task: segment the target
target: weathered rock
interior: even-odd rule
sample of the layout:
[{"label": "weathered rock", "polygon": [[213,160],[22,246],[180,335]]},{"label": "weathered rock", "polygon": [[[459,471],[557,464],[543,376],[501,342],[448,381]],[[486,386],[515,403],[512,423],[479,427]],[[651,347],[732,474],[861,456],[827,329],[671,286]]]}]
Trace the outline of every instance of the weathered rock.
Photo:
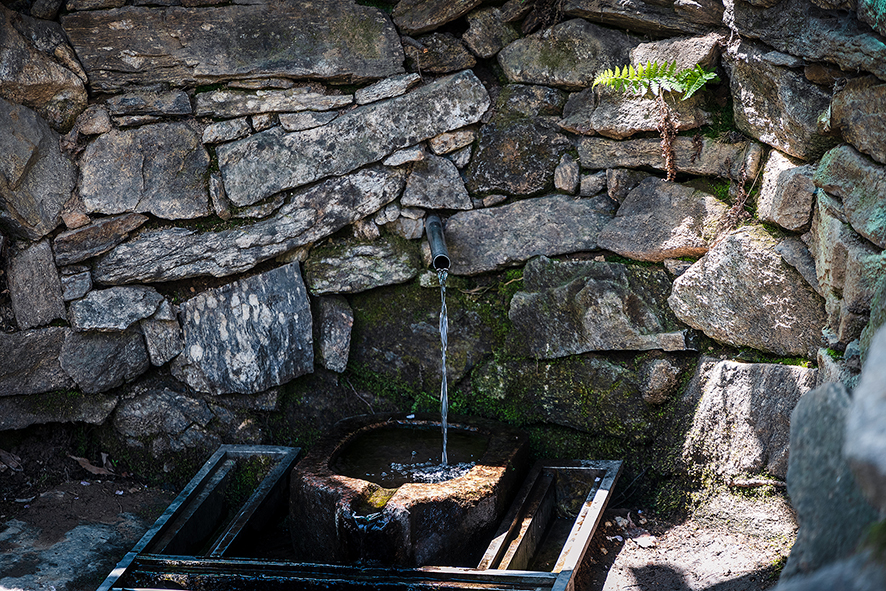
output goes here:
[{"label": "weathered rock", "polygon": [[433,30],[466,14],[480,4],[483,0],[454,0],[444,3],[440,3],[433,0],[402,0],[395,6],[392,16],[395,24],[404,34],[413,35]]},{"label": "weathered rock", "polygon": [[743,132],[788,154],[807,161],[817,159],[829,148],[837,143],[837,139],[820,133],[818,127],[818,117],[829,107],[830,95],[815,85],[807,81],[802,73],[781,65],[779,54],[752,43],[743,41],[737,45],[729,48],[724,56],[724,63],[729,74],[732,93],[735,98],[733,108],[736,126]]},{"label": "weathered rock", "polygon": [[886,568],[868,551],[862,551],[846,559],[834,562],[806,575],[797,575],[790,578],[784,577],[779,579],[779,583],[774,591],[828,591],[839,588],[856,589],[863,591],[873,591],[886,587]]},{"label": "weathered rock", "polygon": [[76,331],[123,331],[139,320],[152,316],[157,310],[164,298],[153,288],[142,286],[130,286],[128,287],[113,287],[108,289],[92,291],[84,298],[71,304],[70,309],[71,324]]},{"label": "weathered rock", "polygon": [[407,240],[417,240],[423,235],[424,229],[424,224],[422,219],[415,219],[402,216],[386,226],[394,235],[399,236]]},{"label": "weathered rock", "polygon": [[104,106],[98,105],[91,105],[84,110],[77,118],[74,128],[79,134],[90,135],[96,135],[106,133],[111,130],[112,126],[108,111]]},{"label": "weathered rock", "polygon": [[428,146],[435,155],[441,155],[448,154],[470,145],[477,139],[477,132],[472,129],[463,129],[450,132],[446,132],[428,140]]},{"label": "weathered rock", "polygon": [[0,333],[0,354],[4,360],[0,373],[0,397],[43,393],[72,387],[75,383],[64,371],[59,363],[59,358],[65,338],[70,329],[63,327],[51,327],[43,329],[18,332],[10,334]]},{"label": "weathered rock", "polygon": [[69,275],[61,275],[61,280],[63,300],[67,302],[81,298],[92,289],[92,282],[90,270],[86,270]]},{"label": "weathered rock", "polygon": [[183,123],[159,123],[127,131],[114,130],[99,137],[88,146],[82,156],[80,172],[80,194],[88,211],[107,214],[115,214],[131,212],[148,213],[167,219],[189,219],[209,214],[207,179],[209,160],[198,133]]},{"label": "weathered rock", "polygon": [[794,366],[726,361],[705,357],[699,364],[696,375],[689,387],[700,391],[700,401],[683,447],[683,460],[698,471],[707,470],[725,479],[765,473],[783,480],[788,470],[789,442],[791,426],[791,413],[801,396],[815,387],[817,370]]},{"label": "weathered rock", "polygon": [[229,198],[237,205],[249,205],[277,192],[302,185],[332,175],[341,175],[367,164],[381,159],[394,151],[447,131],[476,122],[489,106],[488,94],[478,79],[468,71],[439,80],[406,95],[360,107],[341,116],[323,127],[286,134],[278,127],[218,148],[219,163]]},{"label": "weathered rock", "polygon": [[401,205],[405,207],[422,207],[430,209],[459,209],[464,210],[472,208],[472,203],[460,174],[455,165],[448,159],[428,154],[423,160],[414,163],[403,194],[400,200]]},{"label": "weathered rock", "polygon": [[796,269],[803,277],[810,286],[818,293],[824,297],[824,294],[820,287],[816,273],[816,264],[807,246],[800,238],[794,237],[787,237],[779,242],[775,249],[782,257],[784,261]]},{"label": "weathered rock", "polygon": [[629,51],[639,44],[639,40],[622,32],[603,28],[581,19],[572,19],[511,43],[499,52],[498,60],[509,81],[514,82],[552,86],[575,90],[591,86],[596,74],[605,69],[623,65],[629,62]]},{"label": "weathered rock", "polygon": [[[668,303],[681,321],[717,340],[736,346],[747,346],[781,355],[815,356],[820,342],[820,331],[827,321],[822,299],[808,285],[798,272],[785,263],[774,249],[777,242],[760,226],[745,226],[728,235],[675,281]],[[756,289],[748,290],[747,285],[753,285]]]},{"label": "weathered rock", "polygon": [[41,19],[52,21],[56,19],[59,10],[64,3],[64,0],[35,0],[31,7],[31,16]]},{"label": "weathered rock", "polygon": [[114,395],[91,394],[87,396],[72,392],[63,393],[50,392],[42,394],[33,394],[25,396],[0,397],[0,430],[7,431],[24,429],[33,425],[56,423],[84,423],[94,425],[100,425],[105,422],[118,403],[118,397]]},{"label": "weathered rock", "polygon": [[650,175],[646,172],[620,168],[610,168],[600,172],[605,174],[605,186],[609,197],[618,203],[622,203],[634,188]]},{"label": "weathered rock", "polygon": [[[279,124],[279,119],[277,114],[273,113],[265,113],[261,114],[249,115],[249,120],[253,128],[256,132],[263,131]],[[333,113],[333,119],[338,113]],[[325,113],[322,115],[330,115],[329,113]]]},{"label": "weathered rock", "polygon": [[451,271],[454,275],[472,275],[519,264],[538,254],[550,256],[598,248],[597,237],[602,227],[612,219],[612,214],[604,209],[597,199],[578,199],[563,195],[552,195],[519,201],[506,205],[456,213],[446,221],[445,234],[452,264]]},{"label": "weathered rock", "polygon": [[862,363],[866,362],[869,349],[874,336],[879,329],[886,323],[886,275],[883,275],[877,282],[874,288],[871,303],[870,319],[868,325],[865,327],[859,340],[860,354],[860,359]]},{"label": "weathered rock", "polygon": [[518,117],[533,117],[560,116],[568,97],[566,92],[545,86],[521,84],[509,84],[504,87],[496,100],[495,109],[495,114],[499,117],[506,119]]},{"label": "weathered rock", "polygon": [[760,39],[777,50],[804,58],[810,61],[823,61],[837,64],[845,71],[868,71],[886,80],[886,46],[878,35],[871,32],[852,18],[845,18],[844,12],[823,10],[804,0],[783,0],[770,7],[757,7],[740,0],[724,0],[727,10],[724,16],[724,23],[745,38]]},{"label": "weathered rock", "polygon": [[666,259],[687,256],[700,256],[707,252],[711,242],[714,238],[718,223],[725,215],[728,207],[713,196],[694,189],[650,176],[631,191],[620,206],[614,219],[602,228],[598,236],[598,246],[634,260],[660,262]]},{"label": "weathered rock", "polygon": [[240,118],[213,123],[204,128],[202,139],[202,144],[210,144],[226,142],[244,138],[253,132],[247,117],[240,117]]},{"label": "weathered rock", "polygon": [[144,335],[150,360],[153,366],[161,366],[170,361],[181,352],[184,346],[182,331],[176,315],[168,301],[164,299],[151,317],[141,320],[140,325]]},{"label": "weathered rock", "polygon": [[707,69],[717,68],[724,38],[721,33],[710,33],[704,36],[694,37],[679,37],[641,44],[630,51],[631,63],[635,66],[645,65],[650,62],[656,62],[660,64],[675,63],[678,71],[698,65]]},{"label": "weathered rock", "polygon": [[405,184],[405,172],[399,169],[369,168],[343,177],[335,178],[294,193],[286,204],[272,217],[242,228],[213,232],[198,233],[184,228],[173,228],[144,232],[101,257],[95,266],[94,279],[97,283],[116,284],[135,282],[167,281],[204,275],[225,276],[250,269],[259,262],[318,240],[376,211],[397,197]]},{"label": "weathered rock", "polygon": [[252,114],[309,111],[324,111],[336,109],[350,105],[353,101],[353,95],[329,95],[310,91],[310,87],[298,87],[284,90],[259,90],[250,92],[224,89],[198,94],[196,100],[196,115],[201,116],[228,117],[238,117]]},{"label": "weathered rock", "polygon": [[106,103],[111,115],[165,115],[169,116],[180,115],[188,115],[192,113],[191,103],[188,95],[182,90],[176,89],[168,91],[161,91],[141,90],[113,96],[107,99]]},{"label": "weathered rock", "polygon": [[843,457],[844,442],[852,438],[852,430],[847,421],[847,415],[850,411],[850,399],[844,387],[838,384],[826,384],[801,398],[791,416],[790,456],[787,481],[788,489],[800,526],[797,538],[782,574],[784,580],[801,573],[809,573],[830,562],[850,555],[869,526],[877,520],[877,514],[865,501],[847,462]]},{"label": "weathered rock", "polygon": [[886,12],[882,4],[878,4],[875,0],[858,0],[857,5],[857,12],[859,20],[871,26],[876,31],[882,35],[886,35]]},{"label": "weathered rock", "polygon": [[259,204],[247,207],[241,208],[232,213],[232,217],[248,219],[258,219],[267,217],[271,215],[281,207],[285,201],[285,195],[280,193]]},{"label": "weathered rock", "polygon": [[673,4],[639,0],[620,1],[616,0],[569,0],[563,5],[564,13],[570,16],[578,16],[597,22],[659,37],[667,37],[684,34],[696,34],[707,33],[711,26],[720,26],[723,12],[723,4],[709,0],[691,2],[684,0],[676,0]]},{"label": "weathered rock", "polygon": [[[212,83],[227,80],[269,77],[309,78],[351,82],[382,78],[402,72],[402,49],[394,27],[380,10],[342,0],[322,0],[310,10],[297,9],[303,3],[284,1],[249,5],[235,5],[201,8],[159,8],[126,7],[115,10],[85,11],[62,16],[62,24],[95,90],[116,91],[128,85],[167,82],[176,87]],[[126,48],[118,53],[105,50],[108,46]]]},{"label": "weathered rock", "polygon": [[561,157],[572,145],[568,137],[561,133],[550,119],[538,117],[507,120],[494,120],[482,128],[476,151],[466,172],[467,188],[473,193],[483,193],[502,192],[514,195],[532,195],[551,188],[555,169]]},{"label": "weathered rock", "polygon": [[366,244],[335,246],[313,250],[304,267],[305,283],[312,294],[317,295],[341,293],[354,293],[382,286],[405,282],[416,277],[420,268],[419,258],[415,249],[394,241],[379,241]]},{"label": "weathered rock", "polygon": [[59,234],[53,242],[56,265],[63,266],[74,264],[104,253],[125,240],[130,232],[134,231],[148,221],[148,217],[135,213],[99,219],[87,226]]},{"label": "weathered rock", "polygon": [[[193,425],[206,428],[215,417],[207,404],[204,400],[187,396],[176,388],[165,385],[153,387],[147,391],[121,401],[114,414],[113,424],[116,431],[133,442],[158,436],[177,437]],[[141,447],[143,443],[139,442],[137,446]]]},{"label": "weathered rock", "polygon": [[844,139],[863,152],[882,164],[886,164],[886,122],[874,114],[886,111],[886,84],[873,77],[862,77],[849,80],[841,91],[834,95],[831,105],[831,128],[841,130]]},{"label": "weathered rock", "polygon": [[790,231],[800,231],[810,223],[815,200],[815,186],[812,181],[815,165],[802,165],[802,163],[777,151],[773,150],[766,162],[763,173],[763,182],[757,200],[757,215],[761,220],[774,223]]},{"label": "weathered rock", "polygon": [[312,315],[314,328],[315,358],[316,362],[332,372],[341,373],[346,370],[350,349],[351,331],[354,321],[353,311],[345,298],[338,296],[319,297],[312,302]]},{"label": "weathered rock", "polygon": [[380,81],[367,87],[357,90],[354,94],[354,100],[359,105],[365,104],[399,96],[405,93],[421,81],[421,76],[415,73],[410,73],[391,77]]},{"label": "weathered rock", "polygon": [[297,262],[199,294],[181,305],[181,317],[185,344],[183,353],[172,362],[173,375],[197,391],[213,394],[234,393],[256,393],[287,382],[313,370],[313,353],[310,305]]},{"label": "weathered rock", "polygon": [[70,50],[64,35],[57,23],[36,20],[1,6],[0,11],[0,35],[3,39],[0,49],[0,97],[34,109],[58,131],[67,131],[72,127],[78,114],[86,108],[87,96],[83,81],[71,70],[62,66],[52,56],[56,48],[61,53]]},{"label": "weathered rock", "polygon": [[325,125],[339,116],[338,112],[321,112],[305,111],[297,113],[283,113],[279,115],[279,121],[284,130],[289,132],[306,130]]},{"label": "weathered rock", "polygon": [[652,359],[643,366],[641,390],[644,401],[651,405],[659,405],[665,403],[676,390],[679,384],[680,368],[667,359]]},{"label": "weathered rock", "polygon": [[493,7],[479,9],[470,13],[465,17],[470,28],[462,35],[462,40],[473,53],[479,57],[485,59],[491,58],[505,46],[519,38],[519,32],[511,25],[503,22],[501,9]]},{"label": "weathered rock", "polygon": [[580,180],[580,171],[579,164],[571,154],[565,154],[561,157],[560,162],[554,172],[554,185],[556,189],[570,194],[574,194],[579,186]]},{"label": "weathered rock", "polygon": [[[675,155],[675,166],[678,172],[683,172],[699,175],[741,179],[743,170],[752,179],[761,163],[763,152],[761,145],[750,140],[730,143],[703,138],[701,150],[698,150],[692,137],[678,136],[672,143]],[[598,138],[583,138],[578,144],[578,151],[581,163],[584,168],[595,169],[651,167],[662,171],[666,168],[661,152],[660,140],[652,138],[621,141]]]},{"label": "weathered rock", "polygon": [[687,333],[667,306],[662,305],[670,291],[671,281],[664,270],[591,261],[557,262],[543,256],[530,260],[524,269],[524,291],[517,292],[511,300],[509,317],[529,353],[536,358],[550,359],[594,351],[659,349],[674,351],[692,348],[687,341]]},{"label": "weathered rock", "polygon": [[828,152],[822,159],[814,177],[814,184],[828,193],[841,198],[845,215],[854,230],[881,248],[886,248],[886,201],[883,197],[886,192],[886,166],[876,164],[849,145],[842,145]]},{"label": "weathered rock", "polygon": [[144,340],[140,333],[133,329],[123,332],[82,332],[70,331],[66,336],[59,360],[62,367],[84,393],[91,394],[105,392],[137,377],[146,371],[150,366]]},{"label": "weathered rock", "polygon": [[400,166],[409,162],[417,162],[423,160],[426,156],[424,149],[421,145],[411,147],[396,151],[384,160],[383,163],[386,166]]},{"label": "weathered rock", "polygon": [[8,287],[13,310],[20,329],[27,329],[48,324],[55,319],[64,319],[66,315],[59,276],[52,257],[52,252],[47,239],[35,244],[10,252],[8,270]]},{"label": "weathered rock", "polygon": [[832,351],[825,348],[820,348],[817,357],[818,372],[817,387],[830,383],[842,384],[848,393],[856,388],[859,377],[859,371],[851,369],[845,358],[838,358],[832,357]]},{"label": "weathered rock", "polygon": [[416,42],[421,48],[411,44],[406,44],[404,49],[409,69],[424,73],[443,74],[454,72],[476,66],[476,60],[459,39],[450,33],[435,33],[419,38]]},{"label": "weathered rock", "polygon": [[62,208],[70,197],[76,181],[76,170],[73,164],[59,149],[59,137],[42,118],[28,108],[10,103],[0,98],[0,120],[5,121],[0,129],[0,222],[10,235],[38,240],[50,232],[59,224]]},{"label": "weathered rock", "polygon": [[583,197],[588,197],[596,195],[601,192],[607,190],[607,175],[606,171],[600,171],[596,173],[581,176],[579,191],[579,195]]}]

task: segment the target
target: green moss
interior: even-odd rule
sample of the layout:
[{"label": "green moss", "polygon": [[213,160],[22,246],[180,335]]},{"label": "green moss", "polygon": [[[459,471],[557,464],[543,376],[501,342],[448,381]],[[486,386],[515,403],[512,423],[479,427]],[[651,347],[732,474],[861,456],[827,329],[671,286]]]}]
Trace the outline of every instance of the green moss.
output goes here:
[{"label": "green moss", "polygon": [[716,140],[720,140],[728,134],[737,130],[734,119],[733,101],[730,94],[729,98],[723,106],[718,105],[712,98],[708,102],[707,107],[712,116],[712,123],[695,131],[710,139]]},{"label": "green moss", "polygon": [[736,356],[740,360],[752,363],[772,363],[784,365],[792,365],[807,368],[812,367],[812,363],[807,358],[799,357],[786,357],[773,354],[746,347],[742,347]]},{"label": "green moss", "polygon": [[886,519],[871,525],[862,543],[863,547],[870,550],[878,562],[882,563],[886,563]]}]

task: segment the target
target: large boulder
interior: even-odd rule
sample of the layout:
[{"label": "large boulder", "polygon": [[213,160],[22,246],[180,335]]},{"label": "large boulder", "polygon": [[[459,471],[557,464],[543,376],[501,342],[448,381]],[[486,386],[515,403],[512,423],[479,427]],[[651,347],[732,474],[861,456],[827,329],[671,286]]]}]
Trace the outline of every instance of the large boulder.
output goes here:
[{"label": "large boulder", "polygon": [[71,331],[66,336],[60,357],[61,366],[76,383],[77,387],[84,393],[91,394],[106,392],[138,377],[150,367],[150,363],[143,336],[134,328],[123,332],[81,332]]},{"label": "large boulder", "polygon": [[442,3],[432,0],[400,0],[396,5],[392,13],[393,21],[402,32],[407,35],[414,35],[433,30],[466,14],[480,4],[483,0],[453,0]]},{"label": "large boulder", "polygon": [[717,340],[736,346],[747,346],[781,355],[805,356],[814,359],[820,343],[821,328],[826,325],[827,320],[822,299],[794,268],[785,263],[775,249],[778,242],[759,226],[746,226],[729,234],[676,280],[668,303],[681,321]]}]

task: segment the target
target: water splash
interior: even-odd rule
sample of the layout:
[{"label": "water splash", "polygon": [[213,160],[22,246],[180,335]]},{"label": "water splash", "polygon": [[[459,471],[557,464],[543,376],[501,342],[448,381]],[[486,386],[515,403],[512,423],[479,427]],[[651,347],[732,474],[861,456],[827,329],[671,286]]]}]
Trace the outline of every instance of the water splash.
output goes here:
[{"label": "water splash", "polygon": [[442,374],[440,399],[441,405],[441,418],[443,438],[442,461],[442,466],[447,466],[448,462],[447,451],[448,423],[448,393],[447,380],[446,357],[448,342],[448,322],[446,302],[446,282],[448,275],[447,269],[439,269],[437,273],[441,291],[441,308],[439,320],[439,329],[441,338],[442,360]]}]

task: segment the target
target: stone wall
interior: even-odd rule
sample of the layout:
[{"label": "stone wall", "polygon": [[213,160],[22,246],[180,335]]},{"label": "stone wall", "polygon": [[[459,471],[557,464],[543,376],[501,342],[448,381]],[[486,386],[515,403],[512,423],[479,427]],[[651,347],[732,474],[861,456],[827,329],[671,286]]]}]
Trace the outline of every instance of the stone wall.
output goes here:
[{"label": "stone wall", "polygon": [[[239,441],[305,444],[338,418],[369,411],[434,407],[439,384],[438,293],[422,234],[427,212],[441,212],[451,256],[449,372],[454,411],[488,415],[529,429],[536,454],[628,457],[628,474],[657,483],[688,473],[726,480],[763,473],[783,479],[787,466],[789,416],[798,399],[818,383],[839,382],[852,389],[876,327],[884,321],[886,246],[886,27],[881,4],[790,0],[759,2],[530,1],[380,2],[270,0],[246,3],[193,0],[15,0],[0,7],[0,219],[4,290],[0,297],[0,430],[71,421],[101,424],[107,436],[173,466],[177,452]],[[656,100],[591,86],[600,70],[652,60],[716,69],[721,79],[686,102],[670,95],[676,182],[666,181]]]}]

